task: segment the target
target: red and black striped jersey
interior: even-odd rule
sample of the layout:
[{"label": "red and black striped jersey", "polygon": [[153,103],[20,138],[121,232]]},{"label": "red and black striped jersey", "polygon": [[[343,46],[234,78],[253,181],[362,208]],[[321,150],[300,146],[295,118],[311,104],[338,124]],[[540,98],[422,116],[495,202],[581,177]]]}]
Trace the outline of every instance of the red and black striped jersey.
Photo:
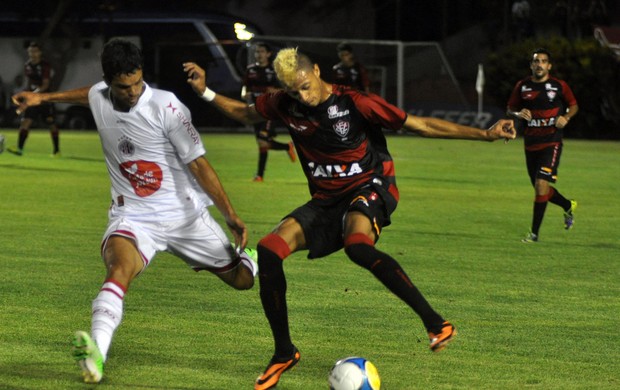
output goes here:
[{"label": "red and black striped jersey", "polygon": [[386,141],[382,128],[397,130],[402,128],[407,116],[405,112],[387,102],[379,96],[332,84],[332,93],[326,101],[315,107],[306,106],[282,91],[272,94],[266,94],[259,97],[256,103],[256,110],[267,119],[280,120],[286,125],[293,140],[313,198],[324,199],[336,199],[363,185],[372,182],[384,184],[398,201],[398,192],[396,186],[394,164],[388,150]]},{"label": "red and black striped jersey", "polygon": [[251,94],[254,101],[255,101],[257,97],[266,92],[269,87],[279,87],[279,86],[274,69],[271,63],[265,67],[260,66],[258,63],[254,63],[247,66],[245,75],[244,76],[243,84]]},{"label": "red and black striped jersey", "polygon": [[529,109],[533,117],[526,125],[524,136],[525,147],[530,150],[562,142],[563,132],[555,126],[557,118],[562,115],[566,114],[567,108],[577,104],[576,98],[566,82],[551,76],[544,82],[534,82],[530,76],[516,83],[508,102],[508,109],[518,111],[524,108]]},{"label": "red and black striped jersey", "polygon": [[370,86],[370,82],[366,68],[359,63],[355,63],[352,67],[348,67],[341,62],[333,66],[332,73],[333,83],[342,85],[346,85],[364,91]]},{"label": "red and black striped jersey", "polygon": [[44,79],[51,79],[53,75],[53,71],[51,65],[47,62],[43,60],[36,64],[31,63],[31,61],[27,61],[24,66],[24,73],[27,79],[27,86],[28,90],[33,91],[41,86]]}]

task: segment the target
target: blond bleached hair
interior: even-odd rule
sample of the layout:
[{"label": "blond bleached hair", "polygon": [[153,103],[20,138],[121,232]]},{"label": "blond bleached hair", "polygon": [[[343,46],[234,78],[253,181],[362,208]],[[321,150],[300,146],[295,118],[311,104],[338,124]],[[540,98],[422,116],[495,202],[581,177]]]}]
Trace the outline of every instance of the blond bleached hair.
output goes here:
[{"label": "blond bleached hair", "polygon": [[279,51],[273,63],[277,78],[286,86],[293,86],[297,78],[298,71],[303,70],[312,70],[313,65],[310,59],[305,55],[298,52],[298,48],[286,48]]}]

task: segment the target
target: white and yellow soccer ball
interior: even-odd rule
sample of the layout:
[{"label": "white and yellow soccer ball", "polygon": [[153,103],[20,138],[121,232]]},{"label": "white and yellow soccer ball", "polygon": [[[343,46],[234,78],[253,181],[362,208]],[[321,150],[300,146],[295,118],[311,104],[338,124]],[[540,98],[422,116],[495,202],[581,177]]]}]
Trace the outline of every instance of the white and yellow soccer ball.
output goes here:
[{"label": "white and yellow soccer ball", "polygon": [[329,380],[330,390],[379,390],[381,381],[377,370],[373,363],[361,357],[347,357],[336,362],[332,368],[329,375]]}]

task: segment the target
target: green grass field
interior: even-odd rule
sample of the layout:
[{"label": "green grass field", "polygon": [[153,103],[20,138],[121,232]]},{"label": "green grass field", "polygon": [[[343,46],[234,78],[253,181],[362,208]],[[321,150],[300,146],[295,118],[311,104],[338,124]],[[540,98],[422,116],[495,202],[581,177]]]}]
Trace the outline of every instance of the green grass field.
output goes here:
[{"label": "green grass field", "polygon": [[[356,267],[341,253],[309,262],[302,251],[286,260],[292,335],[303,356],[298,366],[282,377],[278,390],[327,389],[327,372],[338,358],[360,354],[375,363],[382,378],[383,389],[620,389],[620,203],[620,143],[567,140],[557,189],[580,202],[573,231],[563,230],[561,209],[549,205],[538,244],[524,244],[519,241],[529,229],[533,196],[525,171],[521,140],[504,144],[394,136],[387,139],[396,163],[401,202],[377,247],[395,256],[436,309],[457,326],[460,334],[444,352],[431,354],[422,322],[365,271]],[[68,349],[74,330],[90,330],[90,306],[102,283],[105,270],[99,256],[100,240],[108,219],[109,181],[95,132],[65,132],[61,134],[62,159],[50,158],[51,144],[47,131],[32,131],[23,157],[0,154],[0,389],[85,389]],[[259,302],[258,285],[250,291],[234,291],[209,274],[191,272],[182,261],[161,253],[128,291],[123,322],[113,341],[101,389],[193,389],[248,390],[273,353],[271,336]],[[270,153],[265,183],[251,183],[257,159],[253,135],[205,135],[208,157],[217,170],[236,208],[249,227],[251,247],[278,222],[279,218],[308,199],[307,188],[299,165],[290,163],[285,153]],[[4,130],[8,146],[16,143],[16,131]]]}]

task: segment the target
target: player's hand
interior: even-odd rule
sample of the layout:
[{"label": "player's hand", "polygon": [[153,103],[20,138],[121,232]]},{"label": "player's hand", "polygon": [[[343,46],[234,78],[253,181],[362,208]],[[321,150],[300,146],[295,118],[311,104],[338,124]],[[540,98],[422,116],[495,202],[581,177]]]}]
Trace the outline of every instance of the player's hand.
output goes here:
[{"label": "player's hand", "polygon": [[517,113],[518,117],[527,121],[529,121],[532,119],[532,115],[529,109],[523,109]]},{"label": "player's hand", "polygon": [[192,62],[183,63],[184,72],[186,72],[188,77],[187,82],[198,95],[202,95],[206,89],[206,75],[205,70],[196,64]]},{"label": "player's hand", "polygon": [[507,142],[512,139],[516,138],[516,130],[514,126],[514,121],[507,119],[502,119],[497,122],[489,129],[489,133],[490,133],[494,140],[502,138]]},{"label": "player's hand", "polygon": [[235,242],[235,247],[238,251],[243,252],[247,244],[248,238],[247,228],[241,219],[235,214],[227,217],[226,219],[226,223],[233,235]]},{"label": "player's hand", "polygon": [[13,104],[17,106],[16,113],[19,115],[25,111],[29,107],[40,105],[42,103],[42,99],[40,94],[33,92],[26,91],[22,91],[12,96],[12,100]]},{"label": "player's hand", "polygon": [[562,129],[568,124],[569,120],[566,116],[558,116],[556,119],[556,128],[561,129]]}]

